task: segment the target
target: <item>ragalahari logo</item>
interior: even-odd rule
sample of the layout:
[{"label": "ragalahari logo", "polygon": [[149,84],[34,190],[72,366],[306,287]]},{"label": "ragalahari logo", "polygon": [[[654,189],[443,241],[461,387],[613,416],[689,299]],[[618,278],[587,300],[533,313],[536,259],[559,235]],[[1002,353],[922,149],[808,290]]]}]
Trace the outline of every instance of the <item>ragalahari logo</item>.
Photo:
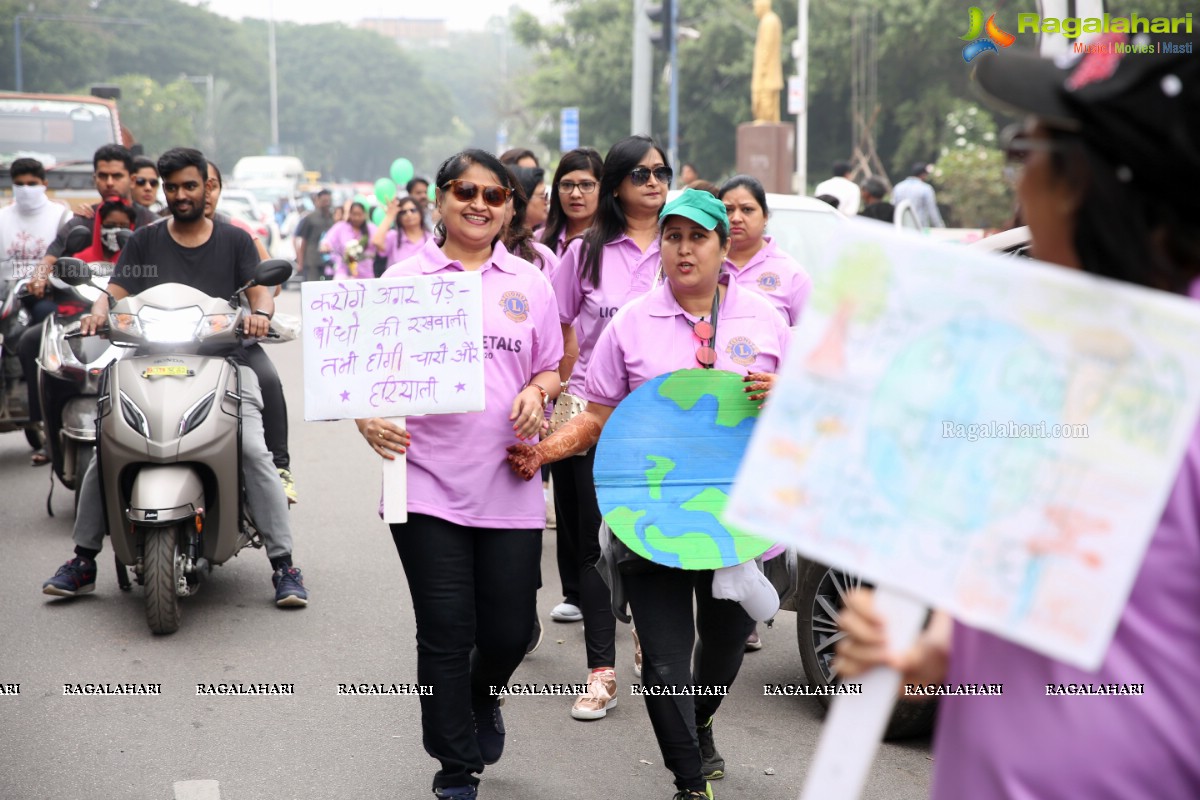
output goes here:
[{"label": "ragalahari logo", "polygon": [[1015,36],[1002,30],[996,25],[994,13],[988,17],[985,25],[982,10],[978,7],[970,7],[969,12],[969,30],[959,39],[970,42],[963,48],[962,54],[965,61],[969,63],[976,57],[986,51],[998,52],[997,46],[1007,48],[1015,41]]}]

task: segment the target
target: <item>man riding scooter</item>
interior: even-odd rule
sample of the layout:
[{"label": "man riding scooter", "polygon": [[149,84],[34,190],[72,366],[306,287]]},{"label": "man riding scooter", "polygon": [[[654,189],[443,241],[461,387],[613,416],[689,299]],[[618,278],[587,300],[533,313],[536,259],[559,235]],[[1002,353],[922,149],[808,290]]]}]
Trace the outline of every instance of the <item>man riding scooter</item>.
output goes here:
[{"label": "man riding scooter", "polygon": [[[198,150],[177,147],[164,153],[157,162],[171,217],[166,223],[137,230],[122,252],[107,287],[116,301],[163,283],[182,283],[214,297],[229,297],[250,281],[259,259],[251,238],[241,229],[205,218],[207,160]],[[242,458],[247,506],[266,545],[273,572],[277,607],[307,606],[307,595],[300,570],[292,565],[292,538],[284,492],[264,438],[261,393],[256,376],[239,354],[242,389]],[[94,590],[97,570],[95,560],[102,547],[105,525],[97,466],[94,458],[84,475],[74,532],[75,556],[43,584],[43,593],[70,598]],[[245,292],[253,312],[243,322],[246,337],[266,337],[274,310],[272,289],[255,285]],[[109,298],[102,296],[93,304],[92,315],[81,320],[80,335],[93,335],[108,322]]]}]

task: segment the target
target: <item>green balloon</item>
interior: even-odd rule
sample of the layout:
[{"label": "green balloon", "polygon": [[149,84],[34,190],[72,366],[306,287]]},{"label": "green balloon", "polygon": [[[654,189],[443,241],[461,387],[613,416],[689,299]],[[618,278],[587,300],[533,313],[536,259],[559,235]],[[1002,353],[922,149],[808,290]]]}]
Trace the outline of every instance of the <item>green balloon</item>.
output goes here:
[{"label": "green balloon", "polygon": [[381,204],[385,205],[391,201],[396,195],[397,191],[397,184],[388,178],[379,178],[374,185],[374,190],[375,196]]},{"label": "green balloon", "polygon": [[429,201],[436,202],[436,198],[437,188],[433,185],[431,183],[428,187],[427,193]]},{"label": "green balloon", "polygon": [[415,173],[414,167],[411,161],[406,158],[401,157],[393,161],[390,170],[390,177],[396,186],[402,186],[412,179]]},{"label": "green balloon", "polygon": [[383,207],[376,206],[371,213],[371,219],[374,224],[379,225],[383,220],[385,212]]}]

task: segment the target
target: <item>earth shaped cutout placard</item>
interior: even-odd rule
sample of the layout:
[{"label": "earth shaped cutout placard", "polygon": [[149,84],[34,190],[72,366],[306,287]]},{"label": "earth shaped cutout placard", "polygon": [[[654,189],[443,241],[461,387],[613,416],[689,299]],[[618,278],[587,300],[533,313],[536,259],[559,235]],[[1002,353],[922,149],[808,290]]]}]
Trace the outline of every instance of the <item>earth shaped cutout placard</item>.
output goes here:
[{"label": "earth shaped cutout placard", "polygon": [[620,402],[606,424],[597,448],[594,477],[600,510],[610,529],[623,543],[640,556],[663,566],[693,570],[705,570],[733,566],[758,557],[774,543],[725,523],[722,518],[734,478],[747,447],[761,403],[749,400],[742,375],[718,370],[688,369],[662,375],[646,383]]}]

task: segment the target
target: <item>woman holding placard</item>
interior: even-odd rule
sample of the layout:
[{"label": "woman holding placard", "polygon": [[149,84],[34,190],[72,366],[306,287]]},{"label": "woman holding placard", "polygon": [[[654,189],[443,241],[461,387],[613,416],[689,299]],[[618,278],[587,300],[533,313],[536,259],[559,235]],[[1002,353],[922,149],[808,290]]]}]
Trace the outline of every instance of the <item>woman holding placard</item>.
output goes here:
[{"label": "woman holding placard", "polygon": [[424,746],[442,764],[432,783],[437,798],[475,799],[479,773],[502,756],[505,731],[494,686],[505,686],[525,655],[534,617],[545,506],[540,488],[520,481],[505,466],[506,445],[535,437],[543,427],[545,402],[558,394],[557,365],[562,356],[562,339],[552,287],[539,269],[510,254],[499,240],[513,189],[508,172],[491,154],[467,149],[444,162],[437,173],[437,206],[441,218],[432,241],[413,257],[389,268],[383,277],[480,271],[483,285],[483,358],[486,392],[483,412],[411,417],[404,430],[388,419],[358,419],[358,429],[375,452],[388,460],[408,451],[408,522],[390,526],[409,586],[416,618],[419,684],[433,687],[431,695],[421,697]]},{"label": "woman holding placard", "polygon": [[[728,222],[723,205],[711,193],[689,189],[662,209],[660,247],[665,282],[619,310],[594,347],[585,387],[588,409],[539,444],[509,446],[511,468],[528,481],[544,465],[594,448],[615,407],[643,383],[675,370],[704,367],[746,374],[748,402],[761,402],[769,390],[788,341],[788,327],[767,300],[738,286],[721,268],[729,248]],[[729,687],[736,677],[753,620],[737,601],[713,598],[714,570],[673,569],[636,557],[636,570],[622,563],[622,579],[632,614],[637,618],[643,651],[643,686],[664,686]],[[712,718],[720,704],[721,696],[647,696],[645,701],[666,766],[675,774],[676,800],[712,798],[705,776],[723,777],[724,764],[713,743]],[[696,653],[696,672],[692,672],[693,649]],[[695,648],[697,627],[701,646]],[[699,614],[693,619],[693,601]]]},{"label": "woman holding placard", "polygon": [[[1094,673],[1079,669],[938,613],[914,647],[904,654],[889,653],[883,626],[868,592],[851,594],[841,621],[846,635],[838,647],[838,674],[847,679],[883,663],[901,671],[905,684],[1003,682],[1003,697],[974,699],[943,698],[938,712],[932,796],[940,800],[1021,798],[1200,798],[1200,791],[1200,571],[1200,432],[1198,428],[1189,442],[1104,659]],[[1156,51],[1128,53],[1124,35],[1109,35],[1091,44],[1095,49],[1068,66],[1020,54],[981,60],[974,76],[985,95],[1006,111],[1021,109],[1032,115],[1025,128],[1011,133],[1004,144],[1009,161],[1022,166],[1017,191],[1037,259],[1150,288],[1200,298],[1200,213],[1192,195],[1200,173],[1200,62],[1192,52],[1200,43],[1197,37],[1162,36]],[[1097,686],[1108,696],[1063,697],[1058,694],[1094,694]],[[1187,52],[1168,55],[1174,43]]]}]

